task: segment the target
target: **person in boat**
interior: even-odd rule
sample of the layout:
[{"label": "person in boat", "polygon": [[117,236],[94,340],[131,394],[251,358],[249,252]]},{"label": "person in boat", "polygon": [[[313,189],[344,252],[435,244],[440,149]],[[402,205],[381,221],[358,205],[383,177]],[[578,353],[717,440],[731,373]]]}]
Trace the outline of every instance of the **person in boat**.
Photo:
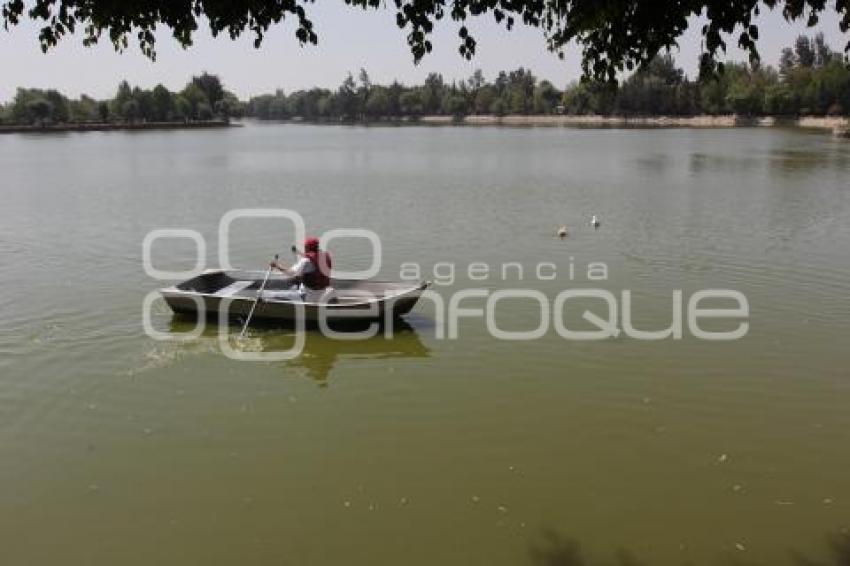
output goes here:
[{"label": "person in boat", "polygon": [[283,300],[298,300],[306,302],[322,302],[333,291],[330,285],[332,265],[331,255],[326,251],[320,249],[319,240],[313,236],[304,240],[304,250],[302,254],[292,247],[299,255],[298,261],[293,266],[287,266],[277,260],[270,262],[270,267],[294,278],[296,283],[291,289],[280,291],[264,291],[264,298]]}]

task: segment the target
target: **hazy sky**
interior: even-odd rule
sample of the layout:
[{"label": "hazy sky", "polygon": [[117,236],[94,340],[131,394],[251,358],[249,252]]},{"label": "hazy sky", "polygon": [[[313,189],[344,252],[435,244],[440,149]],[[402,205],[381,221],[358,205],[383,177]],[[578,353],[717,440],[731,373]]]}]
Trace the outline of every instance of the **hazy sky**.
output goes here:
[{"label": "hazy sky", "polygon": [[[525,66],[542,78],[547,78],[560,88],[579,76],[579,50],[572,45],[564,62],[546,50],[541,30],[518,25],[509,33],[488,18],[467,25],[478,41],[477,56],[469,62],[458,55],[457,23],[445,20],[439,24],[433,38],[434,50],[419,66],[414,65],[403,32],[395,26],[395,10],[389,9],[365,12],[337,2],[323,2],[308,9],[319,35],[319,45],[300,48],[294,36],[294,26],[287,22],[270,30],[259,50],[254,49],[250,33],[235,41],[223,36],[215,40],[204,29],[197,33],[194,46],[183,51],[164,29],[158,34],[156,63],[144,58],[133,43],[125,53],[117,54],[107,40],[92,48],[82,47],[80,36],[65,38],[58,47],[43,55],[37,43],[37,27],[27,20],[7,33],[0,28],[0,102],[13,98],[16,87],[54,87],[74,97],[84,92],[96,98],[112,97],[120,80],[149,88],[160,82],[172,89],[182,88],[190,76],[205,70],[220,75],[227,88],[244,97],[281,88],[288,92],[314,86],[337,87],[348,72],[366,68],[374,82],[386,83],[396,79],[405,83],[420,82],[429,71],[441,72],[448,80],[464,78],[480,67],[489,80],[499,71]],[[840,33],[836,13],[827,11],[816,29],[807,30],[803,23],[787,24],[777,11],[761,15],[759,47],[765,62],[776,65],[781,48],[790,44],[799,33],[822,30],[833,47],[840,50],[849,37]],[[690,75],[695,72],[700,48],[700,20],[694,20],[674,56]],[[731,60],[745,57],[737,48],[729,51]]]}]

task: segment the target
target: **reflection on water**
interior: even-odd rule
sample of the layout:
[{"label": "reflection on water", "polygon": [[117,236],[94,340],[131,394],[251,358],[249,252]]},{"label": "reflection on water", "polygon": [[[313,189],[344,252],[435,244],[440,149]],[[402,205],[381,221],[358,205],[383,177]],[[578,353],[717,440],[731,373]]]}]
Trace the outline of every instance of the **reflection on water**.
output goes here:
[{"label": "reflection on water", "polygon": [[393,326],[388,338],[381,328],[376,336],[365,339],[348,340],[328,337],[317,331],[309,331],[302,354],[288,362],[286,366],[300,369],[309,377],[321,383],[325,383],[334,366],[341,360],[388,360],[410,358],[426,358],[430,355],[429,350],[422,342],[416,329],[403,320],[397,320]]},{"label": "reflection on water", "polygon": [[[801,174],[828,167],[846,168],[850,163],[850,154],[847,150],[847,144],[832,139],[828,136],[812,134],[811,136],[799,136],[795,144],[788,144],[787,138],[779,140],[775,146],[767,148],[757,147],[748,148],[732,147],[725,151],[708,153],[703,151],[694,151],[689,154],[688,165],[692,174],[714,173],[720,170],[742,174],[754,171],[762,171],[771,176],[779,178],[790,173]],[[638,160],[638,164],[645,165],[652,163],[644,157]],[[655,157],[659,164],[664,162]]]},{"label": "reflection on water", "polygon": [[[578,540],[560,533],[553,529],[547,528],[542,530],[538,538],[529,545],[529,554],[535,566],[589,566],[602,565],[625,566],[649,566],[650,562],[643,560],[633,552],[622,547],[615,549],[613,560],[588,558],[589,553],[585,552]],[[822,558],[813,558],[792,548],[788,550],[794,566],[850,566],[850,533],[845,529],[827,536]],[[767,565],[767,562],[748,556],[748,547],[737,541],[723,550],[726,557],[721,563],[748,565]],[[682,564],[688,564],[692,562],[689,558],[686,546],[682,544]],[[781,541],[776,541],[778,547],[783,545]]]},{"label": "reflection on water", "polygon": [[850,566],[850,532],[846,529],[842,529],[841,531],[827,535],[828,558],[823,560],[813,559],[797,551],[792,551],[792,555],[797,566]]},{"label": "reflection on water", "polygon": [[586,563],[579,544],[576,540],[562,535],[551,529],[545,529],[541,535],[541,540],[534,542],[530,545],[529,552],[534,563],[540,566],[582,566]]},{"label": "reflection on water", "polygon": [[709,172],[720,169],[729,172],[735,172],[741,174],[763,167],[763,163],[753,159],[750,156],[737,154],[726,154],[718,153],[708,154],[701,152],[694,152],[689,155],[689,167],[692,174],[700,174]]},{"label": "reflection on water", "polygon": [[[324,385],[335,366],[342,360],[386,360],[429,357],[430,351],[420,338],[419,331],[410,323],[403,319],[397,319],[388,326],[381,324],[349,325],[333,329],[339,336],[327,336],[316,329],[307,329],[303,351],[296,357],[281,364],[286,368],[298,370],[304,375]],[[267,324],[263,326],[253,326],[250,330],[244,347],[246,351],[267,352],[271,353],[291,350],[295,343],[294,330]],[[177,360],[184,353],[198,351],[207,352],[216,347],[219,333],[218,325],[212,324],[205,327],[197,341],[176,342],[170,357]],[[169,331],[176,335],[187,334],[193,331],[197,322],[195,317],[185,314],[174,314],[170,320]],[[420,329],[428,325],[429,321],[420,315],[411,318]],[[235,329],[235,325],[227,330],[232,334]],[[207,346],[198,349],[201,342]]]}]

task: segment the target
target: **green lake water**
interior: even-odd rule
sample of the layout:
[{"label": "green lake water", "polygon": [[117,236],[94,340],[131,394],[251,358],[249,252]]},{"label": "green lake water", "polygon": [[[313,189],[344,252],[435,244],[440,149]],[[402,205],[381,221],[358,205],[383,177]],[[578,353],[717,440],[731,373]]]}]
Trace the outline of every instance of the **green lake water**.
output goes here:
[{"label": "green lake water", "polygon": [[[432,127],[353,127],[253,124],[227,130],[0,136],[0,563],[12,565],[203,564],[571,565],[582,564],[842,564],[834,549],[850,525],[850,145],[823,134],[781,129],[680,130]],[[381,277],[397,279],[403,262],[418,262],[444,300],[465,289],[532,289],[552,300],[565,289],[631,290],[634,325],[650,330],[670,326],[674,290],[733,289],[749,301],[749,331],[740,341],[705,341],[685,331],[682,340],[566,340],[551,329],[536,341],[505,341],[491,337],[481,316],[460,318],[457,339],[440,338],[440,315],[430,301],[419,305],[391,337],[342,342],[311,333],[303,355],[289,362],[239,362],[222,355],[213,330],[190,342],[154,341],[142,329],[142,304],[146,294],[170,283],[148,277],[142,265],[142,241],[154,228],[189,228],[205,236],[207,268],[218,265],[218,226],[223,214],[238,208],[290,208],[302,214],[312,235],[336,228],[368,228],[382,238]],[[235,221],[229,251],[235,266],[262,270],[272,254],[288,249],[293,229],[283,220]],[[189,240],[160,240],[153,249],[158,269],[184,270],[195,265],[195,248]],[[495,316],[503,329],[530,329],[538,324],[539,304],[505,298]],[[332,248],[339,269],[363,269],[371,262],[368,243],[339,239]],[[264,328],[250,333],[259,350],[287,347],[292,331]],[[191,328],[157,301],[150,320],[159,331],[177,333]],[[474,261],[491,267],[487,281],[471,280],[466,268]],[[591,261],[608,266],[605,281],[587,281]],[[505,262],[524,266],[523,279],[500,276]],[[535,277],[540,261],[557,266],[554,280]],[[564,241],[552,236],[561,224],[571,231]],[[603,221],[598,231],[588,225],[592,213]],[[456,265],[450,283],[446,263]]]}]

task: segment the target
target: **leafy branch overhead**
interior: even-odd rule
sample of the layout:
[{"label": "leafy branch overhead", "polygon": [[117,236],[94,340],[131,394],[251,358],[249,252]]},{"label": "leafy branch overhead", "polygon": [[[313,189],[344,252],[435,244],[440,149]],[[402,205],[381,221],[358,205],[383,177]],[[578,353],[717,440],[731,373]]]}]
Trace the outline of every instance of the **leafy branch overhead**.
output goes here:
[{"label": "leafy branch overhead", "polygon": [[[477,43],[467,24],[475,19],[490,18],[510,30],[518,23],[541,29],[547,48],[563,56],[564,46],[573,41],[582,49],[582,66],[586,78],[611,79],[619,72],[646,65],[661,50],[673,47],[687,28],[689,18],[704,15],[702,67],[710,71],[731,40],[747,51],[752,61],[759,60],[757,45],[759,31],[753,20],[763,9],[780,10],[788,21],[804,20],[813,27],[824,10],[834,10],[838,15],[841,32],[850,30],[850,0],[782,0],[605,0],[393,0],[397,26],[407,32],[407,40],[415,62],[419,62],[432,48],[431,35],[437,22],[451,19],[458,28],[460,54],[467,59],[475,54]],[[2,3],[2,20],[7,29],[27,17],[41,24],[38,38],[44,51],[54,46],[66,35],[82,29],[84,45],[95,44],[105,33],[118,51],[127,48],[133,35],[145,56],[155,58],[155,31],[159,25],[168,28],[181,46],[189,46],[200,24],[205,22],[214,36],[224,33],[234,39],[247,32],[253,34],[255,47],[259,47],[269,28],[289,18],[296,22],[295,36],[302,45],[318,43],[319,37],[308,14],[314,0],[154,0],[117,2],[113,0],[35,0],[26,4],[21,0],[7,0]],[[343,0],[347,5],[368,10],[387,9],[385,0]]]}]

